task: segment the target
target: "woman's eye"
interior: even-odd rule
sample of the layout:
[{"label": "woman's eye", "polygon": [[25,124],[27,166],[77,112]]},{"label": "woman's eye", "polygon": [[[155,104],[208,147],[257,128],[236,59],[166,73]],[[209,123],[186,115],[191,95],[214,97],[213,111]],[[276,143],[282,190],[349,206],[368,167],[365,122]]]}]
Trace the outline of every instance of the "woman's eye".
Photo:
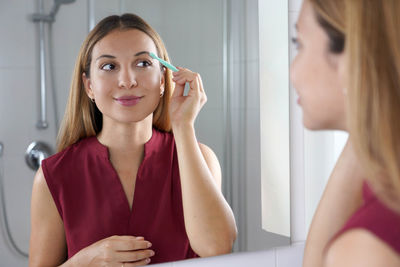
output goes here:
[{"label": "woman's eye", "polygon": [[139,61],[137,64],[138,67],[147,67],[152,65],[152,63],[148,61]]},{"label": "woman's eye", "polygon": [[103,70],[110,71],[115,69],[115,65],[113,64],[106,64],[102,65],[101,69]]}]

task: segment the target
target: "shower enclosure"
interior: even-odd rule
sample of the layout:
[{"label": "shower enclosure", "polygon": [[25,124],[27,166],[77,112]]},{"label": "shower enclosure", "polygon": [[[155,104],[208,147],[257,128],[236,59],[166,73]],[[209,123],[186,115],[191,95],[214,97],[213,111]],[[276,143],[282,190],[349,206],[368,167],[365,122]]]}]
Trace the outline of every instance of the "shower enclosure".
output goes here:
[{"label": "shower enclosure", "polygon": [[[0,122],[3,126],[0,131],[0,266],[27,266],[30,230],[30,201],[33,177],[41,161],[54,152],[56,132],[58,131],[59,114],[64,109],[66,93],[75,55],[79,48],[79,43],[87,32],[87,2],[79,1],[73,5],[63,5],[75,2],[75,0],[15,0],[0,3],[0,22],[3,26],[0,33],[4,38],[0,48]],[[68,22],[73,15],[80,15],[82,18],[78,25]],[[69,40],[68,35],[75,37]],[[72,24],[76,29],[70,28]],[[67,42],[73,41],[73,45]]]}]

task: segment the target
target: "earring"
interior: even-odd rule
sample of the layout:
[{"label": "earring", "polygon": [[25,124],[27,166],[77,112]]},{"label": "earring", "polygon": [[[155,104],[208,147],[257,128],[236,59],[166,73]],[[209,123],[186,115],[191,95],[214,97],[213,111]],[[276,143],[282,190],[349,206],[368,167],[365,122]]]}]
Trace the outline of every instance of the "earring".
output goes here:
[{"label": "earring", "polygon": [[164,89],[160,94],[160,98],[163,97],[164,93]]},{"label": "earring", "polygon": [[94,103],[95,103],[95,99],[94,98],[90,98],[91,102]]}]

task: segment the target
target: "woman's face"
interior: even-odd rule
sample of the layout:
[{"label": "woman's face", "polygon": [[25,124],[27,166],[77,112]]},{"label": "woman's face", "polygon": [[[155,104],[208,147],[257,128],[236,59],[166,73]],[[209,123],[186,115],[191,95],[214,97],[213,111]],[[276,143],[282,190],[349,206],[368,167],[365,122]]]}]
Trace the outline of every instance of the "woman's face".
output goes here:
[{"label": "woman's face", "polygon": [[297,24],[297,30],[298,34],[297,38],[298,52],[291,65],[291,80],[299,96],[298,102],[303,111],[303,122],[304,126],[312,130],[325,129],[340,129],[345,130],[345,92],[343,79],[342,75],[344,66],[344,53],[339,54],[335,54],[329,51],[329,42],[328,35],[318,23],[312,6],[309,1],[305,0],[302,7]]},{"label": "woman's face", "polygon": [[95,100],[96,105],[103,115],[103,123],[107,120],[111,120],[115,122],[129,123],[142,121],[153,113],[160,101],[160,95],[164,90],[164,78],[163,73],[158,62],[152,59],[147,52],[152,52],[157,54],[157,49],[152,39],[146,34],[141,31],[134,29],[121,31],[117,30],[113,31],[100,40],[93,48],[92,55],[92,60],[90,66],[90,78],[83,74],[83,79],[86,91],[89,97]]}]

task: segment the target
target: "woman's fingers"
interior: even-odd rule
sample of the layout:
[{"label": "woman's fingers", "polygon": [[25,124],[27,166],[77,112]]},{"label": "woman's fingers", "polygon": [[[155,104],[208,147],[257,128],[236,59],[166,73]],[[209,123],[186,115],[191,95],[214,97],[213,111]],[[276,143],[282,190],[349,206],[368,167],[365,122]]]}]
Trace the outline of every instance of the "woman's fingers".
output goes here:
[{"label": "woman's fingers", "polygon": [[117,252],[116,257],[117,261],[122,262],[135,262],[144,260],[151,257],[155,255],[155,252],[152,250],[146,249],[148,250],[125,251],[121,252]]},{"label": "woman's fingers", "polygon": [[132,267],[141,266],[148,265],[151,261],[151,259],[147,258],[149,259],[140,260],[142,261],[132,262],[124,262],[124,267]]},{"label": "woman's fingers", "polygon": [[105,246],[113,249],[116,251],[127,251],[142,250],[150,248],[152,244],[148,241],[144,240],[144,238],[143,237],[123,236],[114,236],[105,241]]},{"label": "woman's fingers", "polygon": [[202,81],[201,77],[199,77],[199,87],[202,92],[205,93]]},{"label": "woman's fingers", "polygon": [[[181,68],[180,67],[178,72],[174,72],[173,77],[174,75],[173,80],[176,84],[178,88],[179,89],[183,89],[181,87],[182,85],[184,90],[184,85],[187,81],[188,82],[191,90],[198,91],[204,92],[204,90],[200,75],[191,71],[187,69]],[[178,95],[183,95],[183,92],[184,91],[180,90]]]}]

